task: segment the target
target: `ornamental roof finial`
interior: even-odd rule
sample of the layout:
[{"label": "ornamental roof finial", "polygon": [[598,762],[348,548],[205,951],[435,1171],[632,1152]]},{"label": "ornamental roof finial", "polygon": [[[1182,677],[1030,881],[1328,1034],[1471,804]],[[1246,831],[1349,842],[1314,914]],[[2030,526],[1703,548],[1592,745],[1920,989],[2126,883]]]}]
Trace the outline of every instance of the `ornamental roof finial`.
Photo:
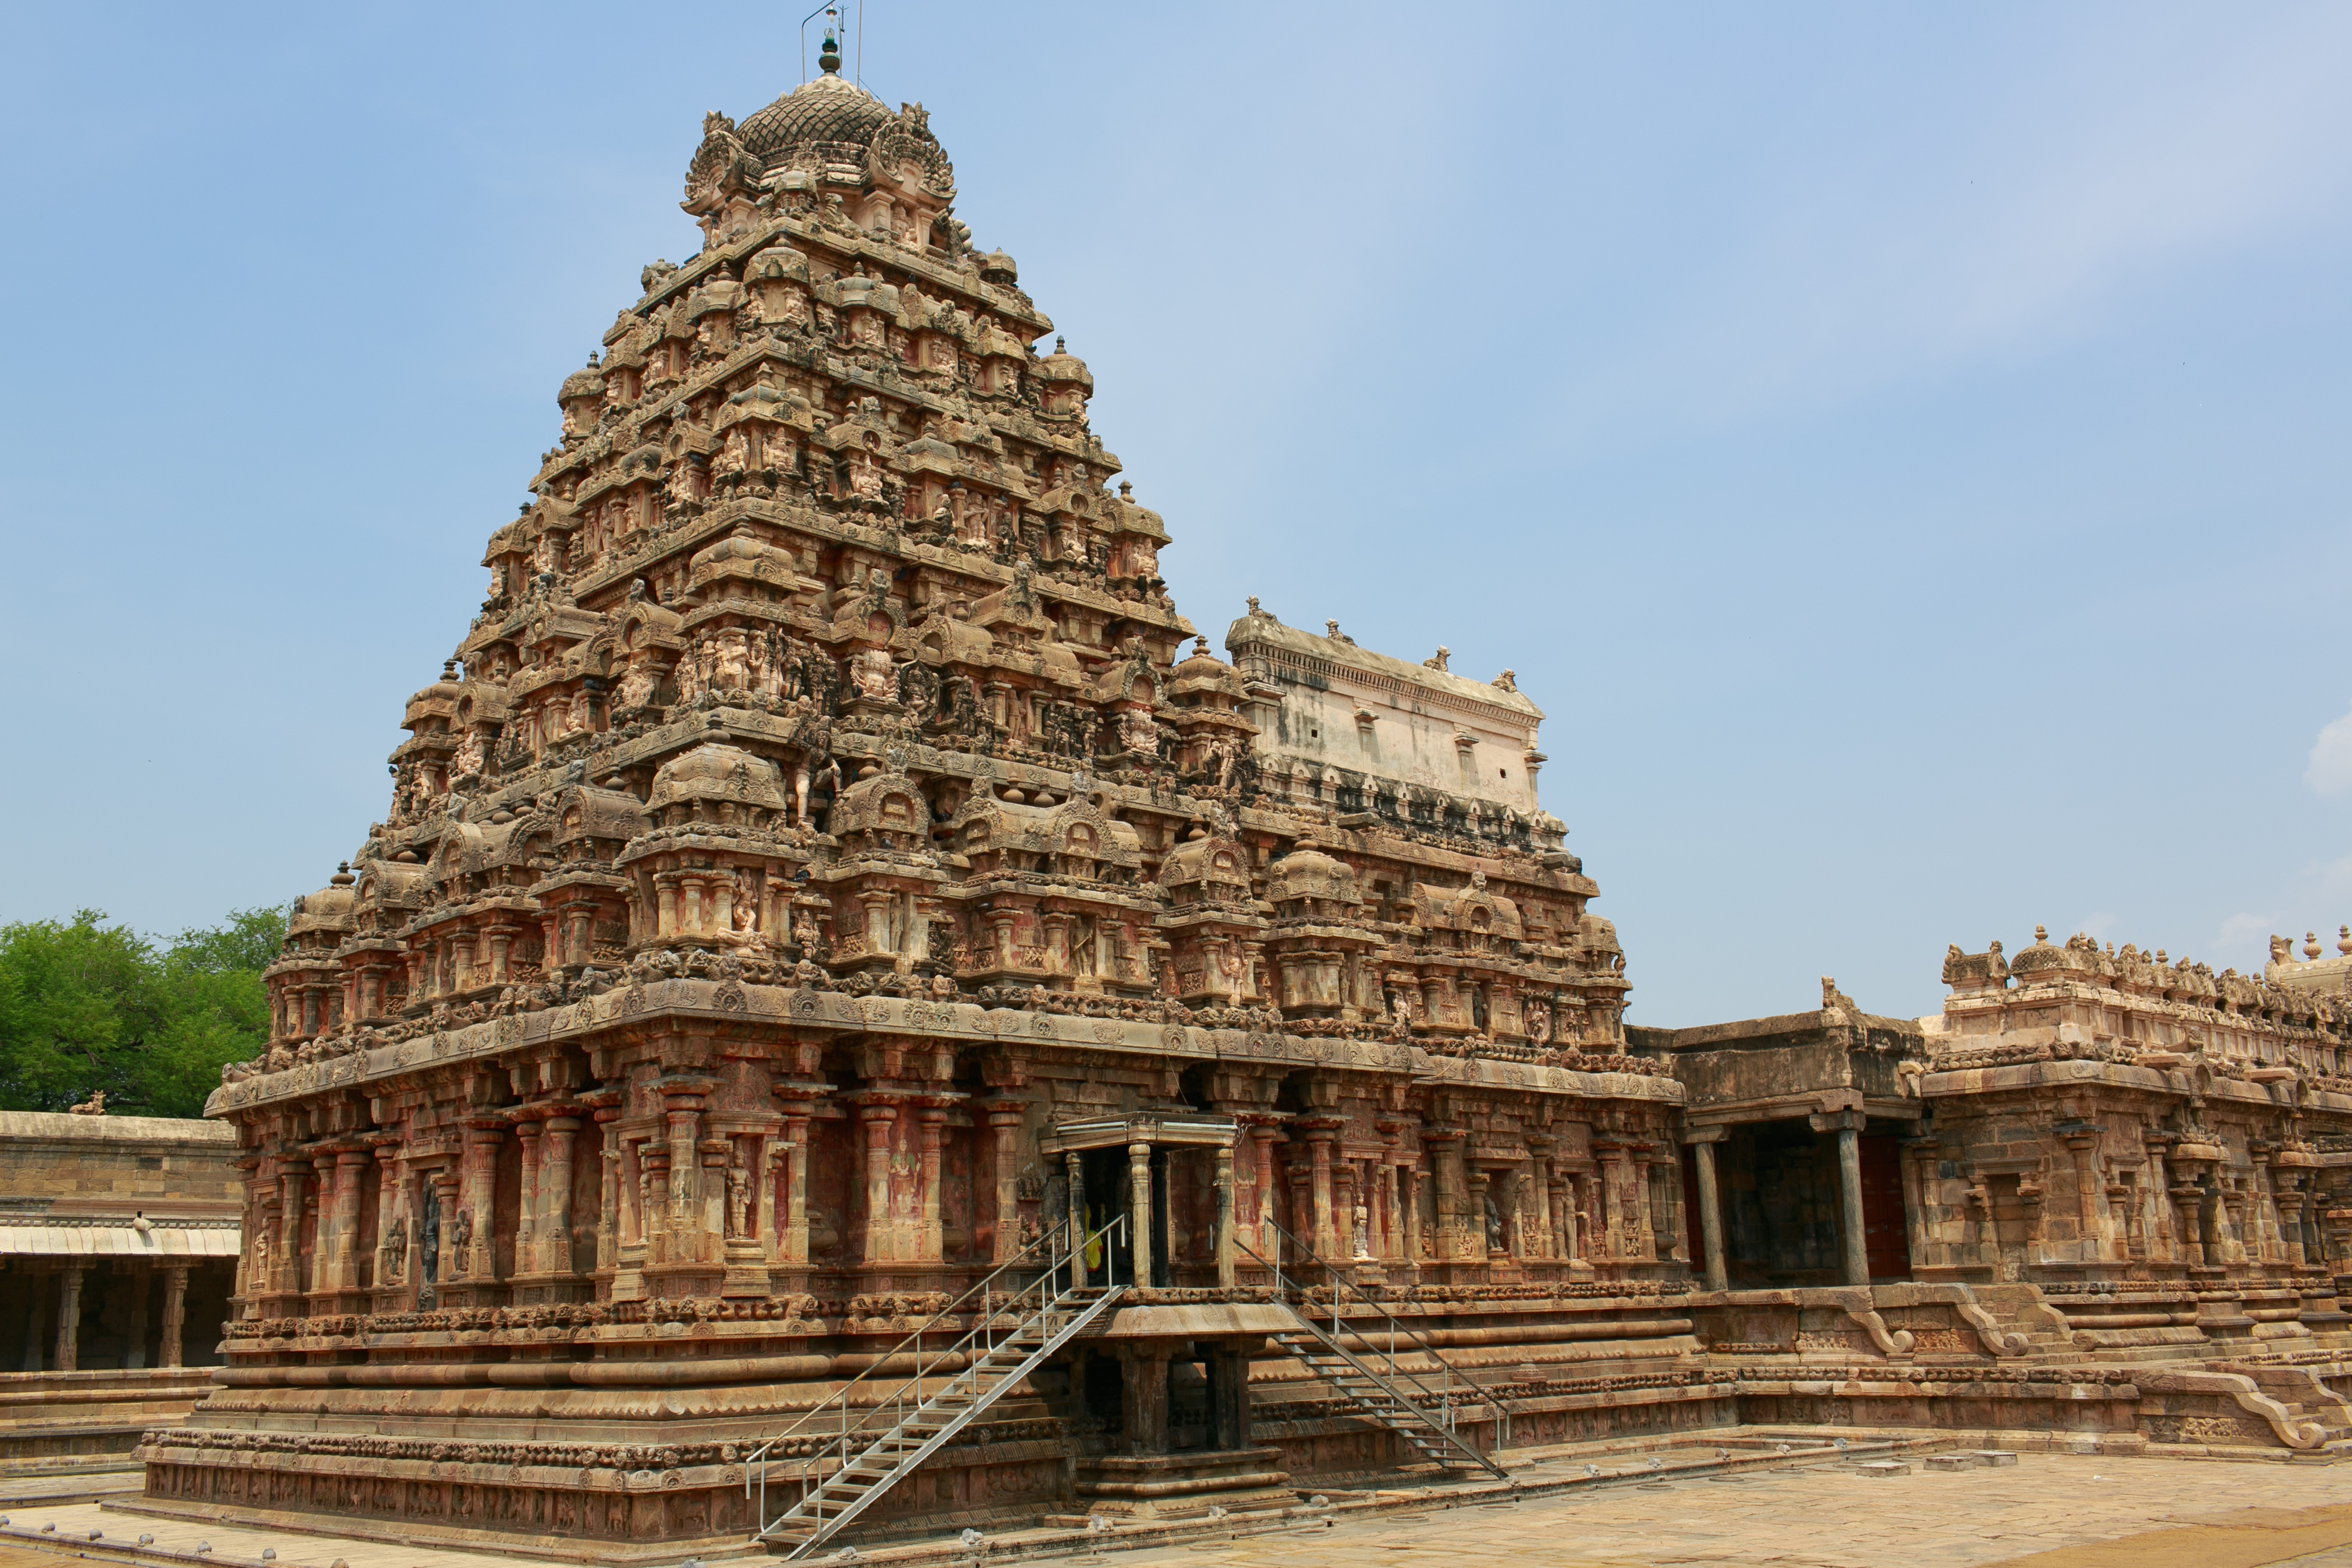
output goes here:
[{"label": "ornamental roof finial", "polygon": [[828,6],[825,11],[825,25],[818,64],[822,72],[828,75],[837,75],[842,63],[837,34],[838,7]]}]

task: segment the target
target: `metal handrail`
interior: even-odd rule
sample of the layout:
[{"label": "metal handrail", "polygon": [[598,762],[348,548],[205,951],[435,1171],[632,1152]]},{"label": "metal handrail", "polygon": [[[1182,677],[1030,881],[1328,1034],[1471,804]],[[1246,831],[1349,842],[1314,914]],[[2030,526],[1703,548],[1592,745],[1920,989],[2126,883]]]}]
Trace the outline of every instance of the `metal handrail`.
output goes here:
[{"label": "metal handrail", "polygon": [[[919,1380],[923,1374],[921,1340],[938,1320],[955,1316],[971,1298],[988,1289],[1003,1275],[1022,1267],[1031,1256],[1042,1248],[1048,1249],[1047,1273],[1058,1269],[1068,1258],[1056,1245],[1066,1237],[1064,1226],[1058,1226],[971,1285],[883,1353],[841,1388],[834,1398],[804,1414],[801,1419],[746,1456],[746,1464],[761,1459],[773,1445],[787,1440],[835,1403],[847,1401],[852,1390],[912,1347],[918,1369],[909,1381]],[[932,1364],[954,1352],[951,1346],[935,1355]],[[989,1320],[983,1299],[982,1324]],[[959,1336],[959,1344],[976,1329]]]},{"label": "metal handrail", "polygon": [[[1059,1225],[1014,1258],[997,1267],[877,1359],[828,1399],[744,1457],[746,1499],[757,1489],[761,1540],[793,1514],[791,1509],[772,1521],[765,1521],[766,1473],[772,1451],[830,1413],[839,1412],[840,1426],[814,1452],[796,1458],[803,1505],[809,1502],[812,1479],[819,1482],[812,1515],[822,1522],[828,1461],[836,1472],[850,1462],[852,1441],[870,1436],[878,1440],[921,1411],[929,1402],[920,1394],[921,1382],[945,1362],[962,1356],[955,1376],[973,1371],[1006,1340],[1024,1331],[1033,1320],[1050,1321],[1055,1308],[1066,1298],[1088,1288],[1082,1260],[1087,1247],[1103,1241],[1107,1256],[1125,1238],[1129,1216],[1121,1215],[1063,1250],[1067,1229]],[[1035,1310],[1021,1314],[1008,1329],[982,1295],[976,1322],[927,1359],[920,1344],[931,1321],[952,1316],[970,1299],[987,1290],[1001,1277],[1021,1267],[1042,1248],[1047,1256],[1036,1279],[1013,1292],[1007,1307],[1035,1290],[1043,1291]],[[911,1348],[915,1367],[889,1394],[877,1398],[851,1420],[851,1392]],[[1060,1285],[1065,1264],[1072,1264],[1069,1285]],[[887,1411],[891,1418],[886,1424],[876,1419]],[[915,1394],[912,1412],[907,1407],[910,1392]]]},{"label": "metal handrail", "polygon": [[[1327,1282],[1332,1287],[1330,1341],[1338,1346],[1342,1330],[1340,1306],[1348,1293],[1380,1314],[1389,1327],[1389,1342],[1383,1355],[1389,1379],[1405,1378],[1438,1405],[1444,1425],[1450,1430],[1454,1421],[1455,1379],[1482,1404],[1500,1414],[1501,1403],[1468,1375],[1454,1369],[1418,1328],[1402,1321],[1375,1299],[1348,1283],[1340,1271],[1276,1222],[1267,1218],[1260,1222],[1325,1273]],[[1399,1330],[1445,1374],[1440,1387],[1433,1389],[1419,1374],[1398,1364],[1396,1337]],[[1279,1262],[1270,1262],[1236,1235],[1235,1243],[1274,1274],[1277,1290],[1299,1289],[1304,1307],[1307,1282],[1286,1279]],[[1377,1342],[1358,1332],[1357,1341],[1370,1348]],[[1311,1323],[1306,1311],[1300,1316]]]}]

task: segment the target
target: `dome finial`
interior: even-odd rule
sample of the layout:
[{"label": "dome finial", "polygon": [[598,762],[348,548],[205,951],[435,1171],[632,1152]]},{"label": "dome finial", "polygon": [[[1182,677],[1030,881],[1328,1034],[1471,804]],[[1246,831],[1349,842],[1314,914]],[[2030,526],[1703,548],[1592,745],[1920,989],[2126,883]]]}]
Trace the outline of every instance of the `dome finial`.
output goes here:
[{"label": "dome finial", "polygon": [[823,74],[837,75],[842,63],[837,36],[838,11],[836,7],[827,6],[825,13],[825,25],[818,64]]}]

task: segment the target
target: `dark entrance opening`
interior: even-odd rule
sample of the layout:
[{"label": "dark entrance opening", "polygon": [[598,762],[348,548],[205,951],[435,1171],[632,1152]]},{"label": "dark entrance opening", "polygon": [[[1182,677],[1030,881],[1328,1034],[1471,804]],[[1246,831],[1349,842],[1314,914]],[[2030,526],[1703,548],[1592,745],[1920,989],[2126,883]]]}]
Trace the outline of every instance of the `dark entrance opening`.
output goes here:
[{"label": "dark entrance opening", "polygon": [[[1079,1154],[1085,1194],[1087,1234],[1090,1237],[1122,1216],[1132,1218],[1132,1183],[1129,1152],[1123,1145],[1086,1150]],[[1170,1283],[1168,1204],[1170,1193],[1169,1149],[1154,1147],[1150,1156],[1150,1238],[1152,1278],[1147,1283],[1162,1288]],[[1112,1285],[1135,1285],[1133,1245],[1124,1233],[1117,1233],[1089,1246],[1086,1269],[1090,1282]]]},{"label": "dark entrance opening", "polygon": [[1893,1135],[1865,1133],[1858,1140],[1865,1251],[1868,1274],[1874,1282],[1904,1282],[1912,1279],[1901,1169],[1900,1138]]},{"label": "dark entrance opening", "polygon": [[1086,1351],[1081,1383],[1081,1397],[1087,1414],[1099,1423],[1105,1435],[1117,1436],[1122,1427],[1124,1378],[1121,1363],[1111,1357]]}]

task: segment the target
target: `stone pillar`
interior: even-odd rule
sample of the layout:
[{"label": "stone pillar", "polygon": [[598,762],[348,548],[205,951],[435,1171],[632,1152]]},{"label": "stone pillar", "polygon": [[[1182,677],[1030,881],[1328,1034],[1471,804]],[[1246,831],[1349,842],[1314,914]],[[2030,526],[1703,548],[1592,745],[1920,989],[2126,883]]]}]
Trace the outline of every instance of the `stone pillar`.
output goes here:
[{"label": "stone pillar", "polygon": [[2273,1194],[2280,1212],[2280,1230],[2284,1259],[2290,1268],[2300,1270],[2307,1267],[2303,1218],[2305,1198],[2294,1177],[2288,1177],[2284,1191],[2279,1188],[2280,1178],[2273,1170]]},{"label": "stone pillar", "polygon": [[541,1268],[549,1273],[568,1274],[573,1271],[572,1226],[574,1153],[582,1121],[577,1115],[564,1114],[548,1118],[541,1144],[540,1178],[545,1196],[539,1242]]},{"label": "stone pillar", "polygon": [[531,1116],[518,1119],[514,1130],[520,1144],[514,1241],[514,1273],[527,1277],[542,1272],[540,1240],[542,1226],[545,1197],[541,1178],[541,1143],[544,1123]]},{"label": "stone pillar", "polygon": [[1215,1260],[1217,1286],[1223,1289],[1233,1289],[1236,1283],[1236,1257],[1234,1244],[1234,1151],[1230,1145],[1220,1145],[1214,1152],[1214,1184],[1216,1205]]},{"label": "stone pillar", "polygon": [[[1151,1235],[1152,1201],[1150,1143],[1139,1142],[1129,1144],[1130,1184],[1130,1216],[1133,1281],[1139,1288],[1153,1285]],[[1164,1428],[1165,1419],[1164,1374],[1161,1381],[1160,1420]],[[1164,1451],[1164,1441],[1160,1448],[1149,1451]]]},{"label": "stone pillar", "polygon": [[1086,1210],[1086,1195],[1080,1151],[1072,1150],[1066,1152],[1066,1165],[1068,1205],[1069,1246],[1071,1253],[1071,1284],[1073,1289],[1082,1289],[1087,1285],[1088,1267],[1086,1252],[1089,1229]]},{"label": "stone pillar", "polygon": [[1253,1126],[1250,1131],[1254,1145],[1255,1217],[1258,1233],[1255,1247],[1263,1258],[1271,1263],[1279,1259],[1279,1237],[1276,1229],[1276,1184],[1274,1146],[1280,1135],[1279,1129],[1271,1124]]},{"label": "stone pillar", "polygon": [[919,1111],[920,1173],[920,1226],[915,1256],[919,1261],[937,1263],[944,1260],[942,1200],[943,1144],[948,1110],[940,1106],[926,1106]]},{"label": "stone pillar", "polygon": [[616,1104],[596,1107],[593,1117],[600,1131],[600,1184],[594,1269],[600,1274],[607,1274],[617,1266],[623,1193],[623,1152],[614,1126],[622,1112]]},{"label": "stone pillar", "polygon": [[777,1184],[783,1149],[782,1140],[772,1131],[760,1136],[758,1155],[754,1164],[755,1193],[751,1221],[752,1232],[763,1257],[772,1264],[781,1258],[778,1227]]},{"label": "stone pillar", "polygon": [[185,1313],[185,1295],[188,1269],[185,1266],[170,1266],[163,1270],[164,1288],[159,1351],[159,1364],[166,1369],[182,1367],[184,1361],[184,1335]]},{"label": "stone pillar", "polygon": [[79,1262],[68,1262],[59,1272],[58,1311],[55,1338],[53,1371],[70,1372],[78,1370],[78,1339],[81,1289],[85,1266]]},{"label": "stone pillar", "polygon": [[994,1210],[992,1262],[1000,1265],[1012,1261],[1020,1252],[1018,1205],[1018,1132],[1024,1115],[1021,1105],[1000,1103],[988,1107],[986,1119],[993,1138]]},{"label": "stone pillar", "polygon": [[1138,1345],[1122,1356],[1122,1435],[1129,1455],[1152,1455],[1168,1453],[1168,1372],[1170,1350],[1164,1346]]},{"label": "stone pillar", "polygon": [[1334,1132],[1330,1128],[1317,1127],[1307,1131],[1310,1159],[1310,1194],[1312,1219],[1310,1247],[1326,1261],[1338,1258],[1339,1252],[1334,1223],[1331,1147]]},{"label": "stone pillar", "polygon": [[1702,1237],[1704,1279],[1706,1289],[1719,1291],[1727,1289],[1727,1268],[1725,1253],[1715,1145],[1725,1139],[1727,1130],[1720,1127],[1694,1129],[1685,1136],[1693,1148],[1696,1174],[1698,1205]]},{"label": "stone pillar", "polygon": [[1653,1200],[1650,1170],[1653,1151],[1647,1144],[1641,1144],[1630,1151],[1628,1163],[1633,1191],[1635,1219],[1634,1257],[1643,1261],[1654,1260],[1658,1255],[1656,1244],[1657,1229]]},{"label": "stone pillar", "polygon": [[1403,1212],[1403,1242],[1406,1261],[1417,1268],[1421,1265],[1423,1238],[1420,1203],[1421,1173],[1416,1164],[1400,1164],[1400,1196]]},{"label": "stone pillar", "polygon": [[1624,1256],[1624,1243],[1628,1226],[1624,1207],[1626,1146],[1616,1142],[1596,1142],[1594,1147],[1601,1161],[1597,1184],[1601,1204],[1599,1222],[1603,1242],[1600,1256],[1612,1261]]},{"label": "stone pillar", "polygon": [[2085,1262],[2100,1260],[2108,1254],[2104,1243],[2105,1226],[2099,1183],[2095,1173],[2095,1157],[2099,1140],[2095,1131],[2068,1133],[2063,1140],[2072,1156],[2073,1177],[2075,1188],[2079,1243],[2074,1256]]},{"label": "stone pillar", "polygon": [[698,1226],[691,1255],[699,1260],[723,1259],[726,1237],[728,1233],[729,1162],[735,1150],[731,1138],[711,1137],[699,1140],[696,1145],[699,1166]]},{"label": "stone pillar", "polygon": [[503,1139],[504,1122],[490,1118],[466,1122],[464,1151],[455,1223],[462,1239],[457,1247],[451,1277],[472,1283],[488,1283],[495,1277],[495,1198],[497,1153]]},{"label": "stone pillar", "polygon": [[2148,1205],[2150,1227],[2149,1250],[2152,1260],[2173,1261],[2180,1259],[2174,1221],[2174,1206],[2168,1195],[2169,1180],[2167,1174],[2168,1142],[2160,1135],[2143,1138],[2147,1159],[2147,1194],[2144,1200]]},{"label": "stone pillar", "polygon": [[132,1263],[128,1266],[113,1264],[114,1277],[129,1292],[123,1366],[131,1370],[143,1369],[146,1365],[145,1339],[147,1321],[147,1295],[152,1280],[145,1263]]},{"label": "stone pillar", "polygon": [[898,1253],[891,1234],[895,1227],[890,1211],[889,1162],[898,1111],[896,1105],[867,1102],[858,1109],[864,1137],[864,1182],[866,1228],[862,1262],[872,1264],[895,1260]]},{"label": "stone pillar", "polygon": [[370,1287],[381,1291],[401,1284],[395,1261],[399,1251],[394,1238],[396,1233],[404,1238],[410,1226],[402,1225],[403,1218],[410,1213],[404,1198],[400,1139],[388,1134],[375,1142],[371,1152],[376,1165],[378,1201]]},{"label": "stone pillar", "polygon": [[2170,1193],[2177,1212],[2180,1255],[2192,1269],[2205,1267],[2207,1262],[2201,1217],[2203,1189],[2193,1181],[2185,1181],[2171,1188]]},{"label": "stone pillar", "polygon": [[279,1294],[299,1293],[303,1287],[300,1250],[302,1224],[311,1163],[308,1159],[291,1158],[279,1161],[280,1202],[278,1219],[275,1275],[267,1288]]},{"label": "stone pillar", "polygon": [[698,1229],[698,1126],[702,1095],[690,1091],[666,1091],[667,1184],[664,1222],[666,1236],[665,1261],[678,1261],[699,1257],[694,1239]]},{"label": "stone pillar", "polygon": [[1393,1261],[1410,1261],[1412,1255],[1405,1250],[1404,1228],[1407,1223],[1402,1205],[1405,1189],[1402,1166],[1391,1161],[1383,1163],[1383,1256]]},{"label": "stone pillar", "polygon": [[1835,1131],[1840,1180],[1840,1219],[1843,1281],[1850,1286],[1868,1286],[1869,1280],[1861,1183],[1859,1140],[1865,1115],[1857,1110],[1810,1116],[1810,1124],[1816,1132]]},{"label": "stone pillar", "polygon": [[334,1174],[327,1288],[338,1291],[356,1291],[360,1286],[360,1259],[365,1248],[361,1234],[364,1176],[375,1160],[364,1147],[339,1150],[335,1154]]},{"label": "stone pillar", "polygon": [[786,1201],[782,1234],[782,1257],[788,1266],[804,1267],[809,1258],[809,1227],[806,1197],[809,1116],[787,1111],[785,1124],[787,1145],[786,1175]]},{"label": "stone pillar", "polygon": [[1209,1394],[1209,1447],[1213,1450],[1230,1450],[1249,1447],[1251,1435],[1248,1385],[1249,1360],[1245,1352],[1219,1345],[1207,1350],[1205,1360]]}]

